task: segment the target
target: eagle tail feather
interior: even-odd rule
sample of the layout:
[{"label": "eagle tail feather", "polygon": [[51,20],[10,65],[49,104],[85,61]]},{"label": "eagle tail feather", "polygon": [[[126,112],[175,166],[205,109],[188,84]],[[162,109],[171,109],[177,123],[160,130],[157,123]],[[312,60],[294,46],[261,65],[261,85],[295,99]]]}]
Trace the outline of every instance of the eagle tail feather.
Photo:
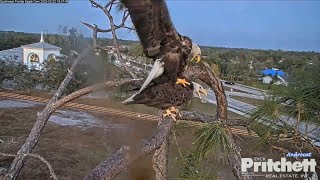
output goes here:
[{"label": "eagle tail feather", "polygon": [[135,94],[133,95],[129,98],[123,101],[122,100],[122,104],[133,104],[134,102],[133,98],[138,94]]},{"label": "eagle tail feather", "polygon": [[157,59],[154,64],[147,78],[141,87],[137,94],[138,94],[144,90],[150,83],[152,80],[162,75],[164,71],[164,67],[162,66],[165,65],[161,62],[159,61],[162,59]]},{"label": "eagle tail feather", "polygon": [[141,93],[151,82],[154,79],[162,75],[164,71],[164,66],[163,62],[159,61],[163,58],[159,59],[157,59],[154,64],[147,78],[137,93],[136,93],[129,98],[121,102],[124,104],[133,104],[137,102],[133,99],[136,95],[137,95]]}]

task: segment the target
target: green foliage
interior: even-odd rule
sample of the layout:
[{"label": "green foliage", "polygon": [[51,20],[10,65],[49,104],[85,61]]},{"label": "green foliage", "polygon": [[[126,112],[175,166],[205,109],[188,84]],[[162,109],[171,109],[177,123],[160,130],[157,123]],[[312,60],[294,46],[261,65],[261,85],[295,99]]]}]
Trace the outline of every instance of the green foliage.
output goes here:
[{"label": "green foliage", "polygon": [[[303,121],[305,124],[305,132],[302,132],[307,134],[308,127],[311,122],[314,125],[320,125],[320,84],[319,82],[313,82],[313,85],[304,87],[298,86],[293,87],[291,86],[273,89],[272,92],[266,100],[260,105],[256,111],[251,114],[251,118],[252,122],[262,124],[265,129],[262,128],[256,129],[257,133],[262,136],[261,142],[267,142],[269,138],[275,136],[280,137],[284,135],[287,136],[291,136],[293,132],[298,131],[298,127]],[[288,120],[291,118],[296,120],[294,121]],[[267,128],[264,127],[267,125]]]},{"label": "green foliage", "polygon": [[311,111],[320,112],[320,82],[318,82],[318,83],[309,87],[304,88],[303,91],[303,95],[306,100],[307,98],[307,101],[306,102]]},{"label": "green foliage", "polygon": [[225,153],[229,152],[230,148],[229,149],[229,144],[225,130],[220,124],[216,124],[212,125],[213,124],[207,124],[196,131],[197,138],[195,142],[196,148],[197,160],[202,160],[205,156],[207,153],[211,152],[217,155],[221,152]]},{"label": "green foliage", "polygon": [[0,31],[0,51],[3,50],[20,47],[21,45],[30,44],[32,43],[39,42],[40,36],[40,35],[30,33],[26,33],[10,31]]},{"label": "green foliage", "polygon": [[[43,87],[48,90],[57,90],[60,85],[60,84],[68,73],[68,69],[70,68],[72,64],[74,59],[72,58],[60,58],[56,61],[45,61],[44,66],[43,77],[43,81],[41,82]],[[76,90],[77,90],[83,86],[86,82],[87,78],[87,71],[88,71],[86,66],[82,64],[80,64],[75,73],[65,92],[67,94]]]},{"label": "green foliage", "polygon": [[181,158],[181,165],[182,163],[180,177],[176,179],[189,180],[215,180],[215,179],[210,171],[205,169],[199,162],[197,158],[197,154],[188,152],[186,155],[182,155]]},{"label": "green foliage", "polygon": [[[5,63],[2,61],[0,61],[0,69],[1,75],[0,84],[4,79],[11,80],[17,83],[16,88],[22,90],[28,90],[32,89],[38,85],[42,84],[42,87],[48,90],[56,90],[68,72],[68,68],[70,68],[74,58],[58,58],[58,60],[45,61],[44,65],[44,69],[41,71],[34,69],[29,70],[26,65],[19,63]],[[83,64],[80,64],[67,88],[66,93],[68,93],[83,87],[83,86],[89,78],[88,77],[88,71],[91,72],[87,66]]]},{"label": "green foliage", "polygon": [[34,88],[42,82],[42,75],[40,71],[33,69],[30,70],[26,69],[25,70],[20,72],[20,73],[16,75],[14,79],[17,84],[17,89],[22,90],[27,90],[28,92],[32,89]]},{"label": "green foliage", "polygon": [[16,88],[20,90],[26,90],[29,92],[30,89],[32,89],[38,85],[42,80],[42,75],[40,71],[33,69],[29,70],[26,65],[25,65],[21,63],[13,63],[15,62],[5,63],[4,61],[0,61],[0,70],[1,74],[0,79],[0,84],[3,80],[7,79],[8,80],[13,80],[16,84],[17,82],[17,86]]},{"label": "green foliage", "polygon": [[15,66],[13,62],[7,63],[4,61],[0,61],[0,84],[1,84],[3,80],[7,79],[8,80],[13,80],[15,75],[24,70],[25,68],[26,67],[22,64],[19,64]]},{"label": "green foliage", "polygon": [[[265,100],[258,106],[257,110],[252,113],[251,114],[250,118],[252,121],[256,121],[260,122],[261,120],[261,119],[270,126],[274,126],[280,121],[280,117],[285,114],[283,114],[283,108],[285,107],[277,102],[277,98],[274,96],[268,96],[270,97],[265,97]],[[280,123],[284,126],[286,124]]]},{"label": "green foliage", "polygon": [[[264,69],[274,67],[283,70],[288,74],[287,78],[289,78],[290,82],[307,82],[311,80],[317,76],[320,76],[319,72],[320,60],[320,53],[312,52],[302,52],[267,50],[239,49],[231,48],[206,47],[201,47],[202,51],[202,54],[208,57],[206,61],[210,64],[216,64],[220,67],[221,73],[221,78],[232,81],[242,81],[247,84],[250,84],[252,80],[256,80],[258,79],[257,75]],[[252,60],[253,69],[249,69],[249,64]]]},{"label": "green foliage", "polygon": [[175,125],[173,130],[172,132],[172,136],[174,140],[178,150],[180,156],[179,161],[181,165],[179,178],[174,178],[176,179],[191,180],[212,180],[216,179],[214,173],[211,169],[207,169],[205,165],[199,160],[199,156],[197,151],[186,151],[184,152],[180,150],[177,139],[177,136],[183,136],[183,133],[186,128],[188,129],[188,134],[190,129],[192,132],[200,127],[206,126],[201,123],[193,123],[189,122],[187,123],[179,123]]},{"label": "green foliage", "polygon": [[131,46],[128,52],[128,56],[129,55],[133,57],[143,57],[144,55],[142,46],[139,44],[135,44]]}]

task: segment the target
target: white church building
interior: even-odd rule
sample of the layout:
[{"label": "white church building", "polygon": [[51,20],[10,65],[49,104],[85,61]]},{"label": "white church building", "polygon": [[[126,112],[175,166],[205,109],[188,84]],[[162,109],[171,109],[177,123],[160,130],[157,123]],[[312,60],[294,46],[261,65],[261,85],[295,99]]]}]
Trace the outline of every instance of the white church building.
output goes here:
[{"label": "white church building", "polygon": [[44,43],[43,35],[41,32],[41,35],[40,42],[35,43],[31,44],[23,45],[21,47],[0,51],[0,60],[9,61],[13,61],[17,63],[22,63],[28,66],[29,69],[34,68],[40,70],[42,65],[44,61],[52,59],[54,59],[59,56],[61,56],[61,48],[50,44],[45,42]]}]

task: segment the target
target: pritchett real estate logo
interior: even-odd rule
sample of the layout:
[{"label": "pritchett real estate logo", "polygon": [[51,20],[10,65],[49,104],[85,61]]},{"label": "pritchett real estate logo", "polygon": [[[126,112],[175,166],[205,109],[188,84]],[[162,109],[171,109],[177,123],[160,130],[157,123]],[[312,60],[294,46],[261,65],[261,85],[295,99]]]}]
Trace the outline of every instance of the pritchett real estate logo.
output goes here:
[{"label": "pritchett real estate logo", "polygon": [[[312,153],[300,153],[294,152],[296,153],[289,153],[284,157],[279,160],[281,161],[275,161],[272,159],[268,159],[265,157],[243,158],[241,158],[241,171],[243,176],[262,176],[268,178],[307,178],[308,174],[313,174],[316,169],[316,163],[315,159],[311,159]],[[296,157],[301,160],[296,160],[288,161],[285,157]]]}]

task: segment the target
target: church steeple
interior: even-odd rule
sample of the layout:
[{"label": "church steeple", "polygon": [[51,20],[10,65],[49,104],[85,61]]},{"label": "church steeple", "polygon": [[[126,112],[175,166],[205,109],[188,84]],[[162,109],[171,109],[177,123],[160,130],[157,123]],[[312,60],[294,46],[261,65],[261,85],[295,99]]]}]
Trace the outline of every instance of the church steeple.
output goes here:
[{"label": "church steeple", "polygon": [[41,37],[40,42],[44,42],[43,36],[43,32],[41,30]]}]

